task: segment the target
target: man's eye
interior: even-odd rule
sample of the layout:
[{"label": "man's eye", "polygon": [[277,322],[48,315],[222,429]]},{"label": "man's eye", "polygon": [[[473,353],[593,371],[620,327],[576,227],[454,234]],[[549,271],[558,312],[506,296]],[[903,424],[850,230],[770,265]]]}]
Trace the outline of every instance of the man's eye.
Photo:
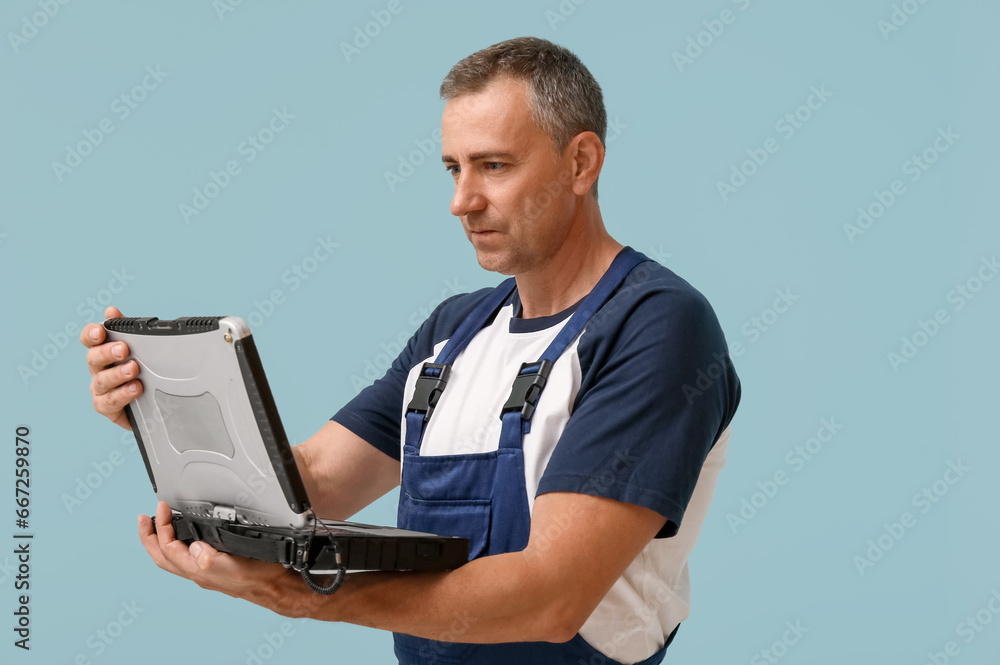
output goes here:
[{"label": "man's eye", "polygon": [[459,172],[459,166],[457,165],[451,165],[445,167],[447,172],[451,174],[453,176],[457,176]]},{"label": "man's eye", "polygon": [[498,170],[504,166],[504,164],[500,162],[487,162],[486,165],[488,169],[494,171]]}]

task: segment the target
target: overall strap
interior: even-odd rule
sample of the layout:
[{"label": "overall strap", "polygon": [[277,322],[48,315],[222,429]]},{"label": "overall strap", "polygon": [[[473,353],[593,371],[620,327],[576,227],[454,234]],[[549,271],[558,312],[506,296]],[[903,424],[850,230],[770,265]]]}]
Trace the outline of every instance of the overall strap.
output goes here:
[{"label": "overall strap", "polygon": [[451,337],[435,361],[440,364],[450,364],[472,339],[498,311],[504,302],[511,294],[516,286],[515,278],[511,277],[501,283],[474,308]]},{"label": "overall strap", "polygon": [[511,393],[501,411],[500,418],[503,422],[499,444],[500,448],[522,448],[523,436],[529,432],[531,420],[550,371],[554,363],[583,330],[591,318],[604,304],[612,293],[638,264],[649,259],[630,247],[625,247],[616,256],[611,265],[536,362],[523,363],[513,383]]},{"label": "overall strap", "polygon": [[426,425],[446,385],[453,361],[472,339],[497,312],[513,291],[516,285],[515,277],[506,279],[484,298],[468,315],[449,339],[434,363],[427,362],[423,364],[417,378],[412,399],[407,406],[405,444],[419,449]]},{"label": "overall strap", "polygon": [[546,360],[553,363],[582,331],[590,319],[605,303],[612,293],[638,264],[649,259],[630,247],[626,247],[621,250],[597,284],[585,298],[567,323],[542,355],[538,362]]}]

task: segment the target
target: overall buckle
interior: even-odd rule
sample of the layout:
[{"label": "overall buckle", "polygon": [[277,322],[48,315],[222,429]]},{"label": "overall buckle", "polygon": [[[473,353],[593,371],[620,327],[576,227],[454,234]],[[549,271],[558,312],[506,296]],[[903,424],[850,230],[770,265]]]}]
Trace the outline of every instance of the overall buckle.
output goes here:
[{"label": "overall buckle", "polygon": [[413,412],[423,414],[425,423],[429,418],[446,386],[447,380],[450,374],[451,365],[447,363],[442,364],[425,362],[422,367],[416,381],[413,396],[407,407],[407,413]]},{"label": "overall buckle", "polygon": [[521,411],[521,420],[526,421],[531,419],[541,392],[545,385],[553,364],[551,361],[544,359],[536,362],[522,363],[519,372],[512,385],[511,393],[502,409],[500,418],[503,419],[503,415],[510,412]]}]

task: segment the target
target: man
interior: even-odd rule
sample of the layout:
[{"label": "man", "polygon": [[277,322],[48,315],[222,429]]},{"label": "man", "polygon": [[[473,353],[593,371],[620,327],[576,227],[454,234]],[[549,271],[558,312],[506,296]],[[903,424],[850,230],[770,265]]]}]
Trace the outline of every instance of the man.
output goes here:
[{"label": "man", "polygon": [[[394,631],[400,663],[658,663],[689,608],[687,560],[701,527],[728,444],[729,428],[741,391],[718,321],[704,297],[677,275],[614,240],[603,227],[596,186],[603,163],[606,119],[600,88],[574,54],[543,40],[523,37],[486,48],[457,63],[443,83],[442,158],[456,185],[450,211],[459,218],[483,268],[515,277],[499,287],[453,297],[436,308],[383,378],[362,392],[294,453],[317,515],[342,520],[401,483],[399,526],[471,538],[471,562],[444,573],[368,573],[349,576],[335,596],[319,597],[283,566],[230,557],[201,542],[187,546],[173,538],[168,506],[158,505],[156,534],[147,516],[139,517],[140,538],[157,565],[206,587],[265,606],[281,614],[354,623]],[[123,406],[142,392],[135,362],[107,368],[129,352],[123,344],[105,344],[103,328],[93,323],[83,330],[96,410],[126,428]]]}]

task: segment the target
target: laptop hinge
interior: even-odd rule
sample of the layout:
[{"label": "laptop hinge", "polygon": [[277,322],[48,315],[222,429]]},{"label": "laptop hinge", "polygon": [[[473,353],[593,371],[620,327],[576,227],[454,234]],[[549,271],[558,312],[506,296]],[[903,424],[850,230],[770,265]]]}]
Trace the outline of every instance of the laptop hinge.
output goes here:
[{"label": "laptop hinge", "polygon": [[236,522],[236,507],[217,505],[213,507],[212,518],[233,522]]}]

